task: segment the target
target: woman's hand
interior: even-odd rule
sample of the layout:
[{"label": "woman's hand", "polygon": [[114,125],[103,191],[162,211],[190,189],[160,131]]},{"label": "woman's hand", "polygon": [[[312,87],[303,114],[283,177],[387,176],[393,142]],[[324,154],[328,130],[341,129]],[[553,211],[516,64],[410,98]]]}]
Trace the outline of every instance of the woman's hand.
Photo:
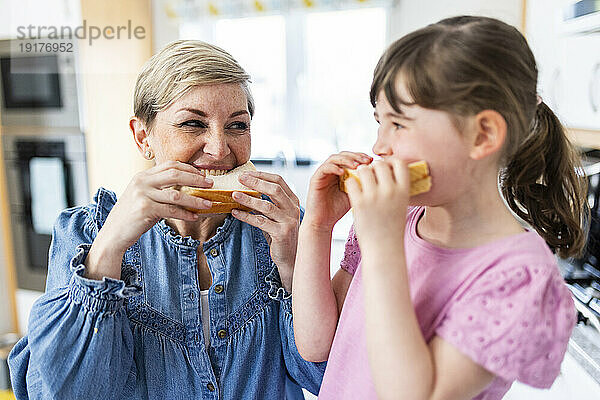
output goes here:
[{"label": "woman's hand", "polygon": [[239,181],[246,186],[268,196],[272,202],[247,195],[241,192],[234,192],[232,196],[235,201],[252,209],[254,213],[233,209],[232,214],[235,218],[261,229],[270,246],[270,254],[273,262],[277,265],[284,288],[290,292],[298,238],[298,230],[300,222],[300,209],[299,200],[280,175],[257,171],[246,172],[240,176]]},{"label": "woman's hand", "polygon": [[406,163],[397,159],[377,160],[368,166],[359,167],[357,171],[361,184],[352,179],[346,180],[346,187],[354,215],[354,226],[363,252],[363,247],[373,245],[379,246],[394,243],[403,240],[410,189],[410,174]]},{"label": "woman's hand", "polygon": [[197,169],[187,164],[175,161],[167,161],[135,175],[109,214],[106,221],[94,241],[86,262],[88,267],[87,276],[93,279],[100,279],[104,276],[120,279],[120,265],[123,254],[144,233],[162,218],[174,218],[189,221],[194,221],[198,219],[198,215],[184,208],[207,209],[213,205],[211,201],[185,194],[170,188],[177,185],[181,185],[208,188],[212,186],[213,182],[200,173]]},{"label": "woman's hand", "polygon": [[320,230],[331,231],[336,222],[347,213],[350,208],[350,204],[347,193],[342,192],[339,188],[339,178],[344,172],[344,168],[354,169],[363,164],[367,164],[371,162],[372,158],[364,153],[346,152],[331,155],[315,172],[311,178],[309,190],[307,197],[307,207],[304,222],[311,225]]}]

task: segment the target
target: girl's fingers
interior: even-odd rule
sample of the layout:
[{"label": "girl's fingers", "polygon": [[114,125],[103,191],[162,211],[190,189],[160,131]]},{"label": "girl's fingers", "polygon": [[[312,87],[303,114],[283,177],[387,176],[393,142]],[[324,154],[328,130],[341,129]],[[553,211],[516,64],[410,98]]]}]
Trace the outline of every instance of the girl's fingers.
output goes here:
[{"label": "girl's fingers", "polygon": [[353,169],[357,168],[360,164],[367,164],[371,162],[372,158],[363,153],[342,152],[331,156],[325,161],[325,165],[330,163],[342,167]]},{"label": "girl's fingers", "polygon": [[371,165],[376,180],[378,185],[382,185],[384,189],[385,188],[391,188],[395,185],[394,176],[391,164],[385,161],[381,161],[377,160],[379,161],[374,161]]},{"label": "girl's fingers", "polygon": [[394,176],[395,182],[404,186],[408,186],[410,191],[410,173],[407,164],[403,161],[399,159],[392,159],[390,162]]},{"label": "girl's fingers", "polygon": [[373,167],[371,165],[367,166],[362,166],[357,169],[357,174],[359,178],[362,185],[362,191],[367,192],[376,190],[376,185],[377,183]]},{"label": "girl's fingers", "polygon": [[361,185],[354,179],[348,179],[345,183],[345,187],[352,206],[353,207],[354,207],[356,202],[361,198],[362,194],[362,190]]},{"label": "girl's fingers", "polygon": [[322,167],[320,172],[325,175],[328,174],[336,175],[340,176],[344,174],[344,169],[341,167],[337,165],[333,164],[324,164]]}]

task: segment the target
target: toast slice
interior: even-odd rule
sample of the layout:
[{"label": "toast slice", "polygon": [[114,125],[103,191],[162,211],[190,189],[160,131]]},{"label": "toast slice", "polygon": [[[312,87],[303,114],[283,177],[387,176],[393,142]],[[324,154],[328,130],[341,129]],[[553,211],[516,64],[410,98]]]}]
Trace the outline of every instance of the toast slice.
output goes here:
[{"label": "toast slice", "polygon": [[[410,175],[410,180],[411,184],[410,189],[410,196],[412,196],[427,192],[431,189],[431,178],[429,174],[428,164],[424,161],[418,161],[408,164]],[[349,169],[345,169],[344,174],[340,177],[339,184],[340,190],[347,193],[345,182],[347,179],[352,178],[356,180],[360,185],[361,183],[356,170]]]},{"label": "toast slice", "polygon": [[252,211],[247,207],[243,206],[236,202],[231,196],[234,191],[242,192],[249,195],[258,198],[262,197],[260,193],[245,186],[239,182],[238,178],[243,172],[250,171],[256,171],[256,167],[249,161],[244,164],[235,168],[223,175],[208,175],[213,179],[214,183],[212,188],[201,188],[186,186],[179,187],[180,191],[187,194],[213,201],[213,206],[209,209],[195,210],[197,209],[187,209],[190,211],[200,214],[230,213],[232,209],[238,209],[246,211]]}]

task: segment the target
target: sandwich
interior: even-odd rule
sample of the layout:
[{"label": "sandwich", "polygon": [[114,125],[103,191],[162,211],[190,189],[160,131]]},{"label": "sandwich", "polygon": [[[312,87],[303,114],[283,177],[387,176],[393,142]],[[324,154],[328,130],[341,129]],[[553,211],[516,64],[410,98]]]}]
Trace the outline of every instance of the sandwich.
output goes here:
[{"label": "sandwich", "polygon": [[[410,175],[410,196],[411,196],[427,192],[431,189],[431,180],[427,163],[424,161],[419,161],[408,164]],[[346,184],[345,185],[346,180],[350,178],[355,179],[360,186],[361,183],[356,170],[345,169],[344,174],[340,176],[339,183],[340,190],[347,193]]]},{"label": "sandwich", "polygon": [[230,213],[232,209],[238,209],[246,211],[252,211],[247,207],[243,206],[231,198],[234,191],[241,192],[257,198],[261,197],[260,193],[247,187],[240,183],[238,178],[245,171],[257,171],[252,162],[249,161],[244,164],[224,173],[217,171],[205,171],[206,176],[209,176],[214,181],[214,185],[210,188],[201,188],[186,186],[178,186],[177,189],[184,193],[197,197],[200,197],[212,201],[214,205],[209,209],[187,209],[190,211],[201,214]]}]

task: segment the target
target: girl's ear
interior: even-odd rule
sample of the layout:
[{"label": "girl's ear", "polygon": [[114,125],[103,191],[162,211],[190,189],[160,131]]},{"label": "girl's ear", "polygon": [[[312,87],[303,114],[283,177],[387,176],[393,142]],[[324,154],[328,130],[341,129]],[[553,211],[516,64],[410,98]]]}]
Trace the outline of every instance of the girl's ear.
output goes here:
[{"label": "girl's ear", "polygon": [[135,142],[140,152],[143,154],[148,150],[149,146],[148,139],[149,133],[144,123],[136,116],[132,116],[129,121],[129,126],[133,136]]},{"label": "girl's ear", "polygon": [[507,125],[503,116],[495,110],[483,110],[474,117],[474,122],[475,134],[471,150],[469,154],[472,159],[479,160],[497,152],[501,149],[505,141],[507,132]]}]

